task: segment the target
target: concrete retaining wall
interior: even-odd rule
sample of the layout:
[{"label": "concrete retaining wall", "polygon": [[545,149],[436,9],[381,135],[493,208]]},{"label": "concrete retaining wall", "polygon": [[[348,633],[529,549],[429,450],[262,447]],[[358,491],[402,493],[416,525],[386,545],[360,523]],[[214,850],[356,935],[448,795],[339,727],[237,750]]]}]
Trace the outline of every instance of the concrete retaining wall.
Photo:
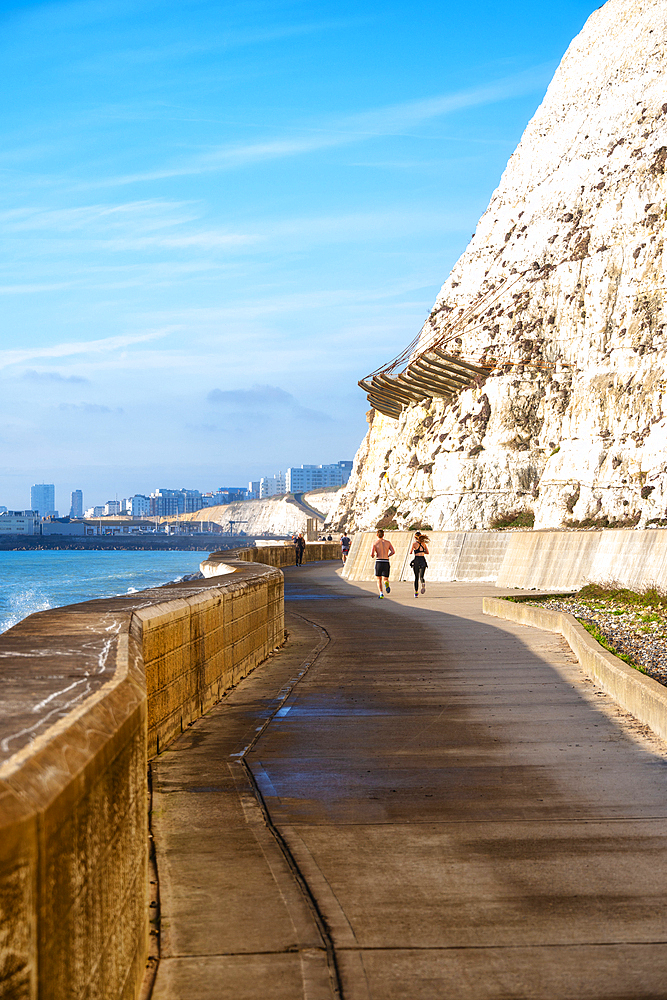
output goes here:
[{"label": "concrete retaining wall", "polygon": [[200,716],[282,642],[284,637],[283,574],[262,564],[248,566],[236,561],[236,574],[221,579],[216,587],[186,598],[179,598],[135,611],[132,618],[132,630],[142,647],[148,700],[147,741],[149,757],[159,752],[192,721]]},{"label": "concrete retaining wall", "polygon": [[[428,532],[429,548],[427,578],[434,581],[448,582],[458,580],[470,582],[494,581],[498,575],[511,537],[508,532]],[[376,536],[376,532],[363,532],[354,536],[349,556],[343,571],[344,578],[354,581],[370,581],[374,579],[374,561],[370,555]],[[410,550],[414,539],[414,532],[386,531],[384,537],[390,541],[397,551],[391,560],[392,567],[391,580],[406,581],[413,579]]]},{"label": "concrete retaining wall", "polygon": [[[251,562],[259,562],[280,568],[284,568],[296,565],[296,555],[294,546],[290,544],[278,544],[274,545],[262,545],[255,547],[237,550],[232,554],[235,559]],[[308,542],[304,551],[303,563],[330,560],[339,560],[341,556],[340,542]],[[221,551],[213,553],[199,565],[203,574],[207,578],[229,573],[230,552]]]},{"label": "concrete retaining wall", "polygon": [[[0,768],[0,996],[10,998],[121,997],[133,999],[143,976],[147,943],[146,886],[146,698],[140,651],[126,629],[113,641],[114,676],[78,708],[9,760]],[[51,612],[67,629],[67,614]],[[30,686],[30,673],[26,671],[25,684]]]},{"label": "concrete retaining wall", "polygon": [[667,739],[667,688],[648,676],[633,668],[600,646],[586,630],[572,615],[560,612],[496,598],[484,597],[483,610],[487,614],[523,624],[537,627],[563,635],[584,669],[620,706],[649,727],[663,739]]},{"label": "concrete retaining wall", "polygon": [[[354,535],[348,557],[343,570],[343,577],[350,580],[363,581],[372,581],[374,577],[374,561],[370,556],[371,550],[376,537],[376,532],[363,532]],[[386,531],[384,537],[396,548],[396,554],[391,558],[392,570],[392,579],[403,579],[404,569],[408,562],[407,556],[412,540],[412,534],[398,531]]]},{"label": "concrete retaining wall", "polygon": [[509,534],[509,542],[495,582],[499,586],[527,589],[555,588],[562,589],[577,589],[589,580],[589,575],[602,532],[518,532]]},{"label": "concrete retaining wall", "polygon": [[[667,531],[652,529],[617,529],[604,531],[542,532],[523,531],[511,532],[427,532],[430,539],[427,578],[433,581],[494,582],[499,586],[523,589],[541,589],[576,590],[588,582],[613,583],[636,590],[654,586],[667,588]],[[343,575],[348,580],[369,581],[373,579],[374,565],[370,555],[376,532],[363,532],[355,535]],[[411,580],[409,551],[414,533],[396,531],[385,533],[397,550],[392,560],[392,580]]]},{"label": "concrete retaining wall", "polygon": [[136,997],[144,974],[148,935],[147,878],[147,757],[163,746],[283,641],[283,574],[271,567],[235,562],[233,575],[210,584],[196,581],[32,615],[0,637],[3,689],[0,725],[0,997],[16,1000],[93,1000],[129,1000]]}]

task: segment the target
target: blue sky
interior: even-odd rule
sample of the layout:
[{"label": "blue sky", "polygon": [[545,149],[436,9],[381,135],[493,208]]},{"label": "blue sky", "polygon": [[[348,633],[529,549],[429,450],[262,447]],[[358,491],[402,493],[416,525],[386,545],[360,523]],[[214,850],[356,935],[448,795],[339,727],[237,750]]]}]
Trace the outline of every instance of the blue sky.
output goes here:
[{"label": "blue sky", "polygon": [[201,0],[90,0],[25,3],[0,0],[0,48],[3,70],[0,158],[0,444],[0,505],[27,508],[32,482],[55,482],[58,508],[67,513],[71,489],[83,488],[86,506],[161,487],[206,489],[239,484],[287,466],[351,459],[365,432],[366,399],[355,382],[404,347],[417,333],[452,265],[463,250],[566,47],[598,4],[594,2],[397,3],[205,2]]}]

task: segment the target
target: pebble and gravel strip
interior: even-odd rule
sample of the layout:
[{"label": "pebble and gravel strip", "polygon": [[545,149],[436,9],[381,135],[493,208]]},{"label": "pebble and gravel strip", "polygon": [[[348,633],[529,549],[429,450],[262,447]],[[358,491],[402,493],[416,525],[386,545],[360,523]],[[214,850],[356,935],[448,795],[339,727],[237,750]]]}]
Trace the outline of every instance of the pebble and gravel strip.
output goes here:
[{"label": "pebble and gravel strip", "polygon": [[574,597],[546,598],[542,600],[531,600],[524,603],[571,614],[586,627],[593,625],[616,654],[622,654],[630,660],[633,666],[640,668],[648,675],[667,687],[667,612],[660,607],[632,606],[609,599]]}]

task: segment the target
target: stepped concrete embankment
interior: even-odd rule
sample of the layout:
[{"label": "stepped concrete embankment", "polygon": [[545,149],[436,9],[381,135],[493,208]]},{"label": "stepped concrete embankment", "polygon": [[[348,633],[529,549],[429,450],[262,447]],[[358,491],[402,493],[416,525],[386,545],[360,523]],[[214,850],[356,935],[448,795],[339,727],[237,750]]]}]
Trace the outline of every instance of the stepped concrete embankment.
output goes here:
[{"label": "stepped concrete embankment", "polygon": [[190,581],[112,599],[92,601],[32,615],[0,637],[0,926],[0,996],[35,1000],[94,997],[131,999],[137,996],[145,971],[148,937],[147,761],[246,675],[284,640],[283,573],[266,563],[283,558],[268,548],[256,551],[259,562],[250,565],[248,555],[231,563],[232,574],[214,581]]},{"label": "stepped concrete embankment", "polygon": [[[576,589],[590,582],[615,584],[635,590],[653,587],[664,588],[667,584],[667,532],[660,529],[609,529],[592,531],[516,531],[428,532],[430,540],[428,579],[441,582],[494,582],[497,586],[524,589]],[[369,581],[373,579],[374,564],[370,554],[376,532],[361,532],[354,536],[343,576],[350,581]],[[412,576],[409,553],[414,533],[388,530],[385,535],[395,547],[396,553],[392,560],[392,579],[409,580]]]}]

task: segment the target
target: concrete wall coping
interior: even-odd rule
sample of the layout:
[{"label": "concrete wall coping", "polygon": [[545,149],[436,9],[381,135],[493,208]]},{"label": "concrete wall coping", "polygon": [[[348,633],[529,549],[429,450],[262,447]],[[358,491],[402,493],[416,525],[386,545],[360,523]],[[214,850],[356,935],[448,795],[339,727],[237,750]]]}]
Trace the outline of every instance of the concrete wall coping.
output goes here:
[{"label": "concrete wall coping", "polygon": [[228,581],[183,581],[129,595],[100,599],[39,612],[18,623],[0,636],[0,673],[3,679],[3,689],[0,701],[0,775],[6,774],[5,767],[15,770],[23,759],[22,750],[29,756],[69,726],[118,683],[118,642],[123,635],[129,634],[133,617],[150,628],[150,619],[178,613],[210,597],[217,591],[228,593],[267,576],[281,576],[280,571],[270,565],[228,559],[235,575]]},{"label": "concrete wall coping", "polygon": [[571,614],[498,598],[483,597],[483,613],[518,623],[562,634],[585,671],[590,676],[624,709],[650,728],[663,739],[667,739],[667,688],[652,678],[629,665],[602,647],[584,627]]}]

